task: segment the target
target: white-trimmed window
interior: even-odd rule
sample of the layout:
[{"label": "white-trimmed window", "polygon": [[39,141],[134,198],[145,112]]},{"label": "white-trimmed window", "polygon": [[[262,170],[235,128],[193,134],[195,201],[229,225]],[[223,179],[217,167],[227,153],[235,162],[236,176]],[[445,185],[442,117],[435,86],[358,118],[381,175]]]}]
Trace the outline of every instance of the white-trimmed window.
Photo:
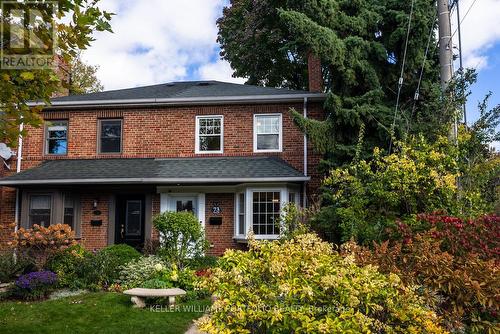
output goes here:
[{"label": "white-trimmed window", "polygon": [[246,218],[245,220],[246,213],[245,206],[246,208],[245,197],[245,193],[243,192],[241,193],[237,193],[236,196],[236,217],[237,217],[236,221],[237,221],[235,234],[238,236],[245,236],[247,231],[246,230],[245,224]]},{"label": "white-trimmed window", "polygon": [[195,153],[223,153],[223,116],[196,116],[196,134]]},{"label": "white-trimmed window", "polygon": [[254,114],[254,152],[282,152],[282,114]]},{"label": "white-trimmed window", "polygon": [[46,154],[53,155],[63,155],[67,154],[68,138],[68,121],[61,120],[63,121],[50,121],[46,126],[46,134],[45,132],[46,140],[46,146],[45,150]]},{"label": "white-trimmed window", "polygon": [[253,233],[256,235],[274,236],[280,234],[281,208],[281,195],[280,191],[253,191],[252,204],[253,207],[252,216]]}]

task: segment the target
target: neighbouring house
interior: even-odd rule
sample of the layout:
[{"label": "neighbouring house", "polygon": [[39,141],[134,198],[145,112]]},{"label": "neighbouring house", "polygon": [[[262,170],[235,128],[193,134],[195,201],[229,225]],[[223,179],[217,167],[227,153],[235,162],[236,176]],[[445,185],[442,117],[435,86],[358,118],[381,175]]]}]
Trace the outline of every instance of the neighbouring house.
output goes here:
[{"label": "neighbouring house", "polygon": [[[317,170],[320,159],[297,126],[292,121],[290,107],[302,112],[308,117],[322,120],[325,95],[317,92],[320,78],[311,78],[311,92],[233,84],[214,81],[179,82],[81,95],[57,97],[41,112],[45,124],[39,128],[29,127],[16,156],[9,161],[10,170],[4,167],[0,174],[0,221],[3,227],[16,221],[19,227],[30,228],[33,224],[46,225],[62,223],[71,225],[81,243],[89,250],[100,249],[110,244],[123,243],[138,247],[157,237],[151,222],[155,214],[166,211],[192,211],[202,224],[211,247],[209,253],[218,256],[228,248],[243,248],[250,230],[260,239],[276,239],[280,233],[277,223],[284,204],[290,201],[302,205],[317,191],[322,177]],[[5,246],[13,230],[7,228],[0,233],[0,244]]]}]

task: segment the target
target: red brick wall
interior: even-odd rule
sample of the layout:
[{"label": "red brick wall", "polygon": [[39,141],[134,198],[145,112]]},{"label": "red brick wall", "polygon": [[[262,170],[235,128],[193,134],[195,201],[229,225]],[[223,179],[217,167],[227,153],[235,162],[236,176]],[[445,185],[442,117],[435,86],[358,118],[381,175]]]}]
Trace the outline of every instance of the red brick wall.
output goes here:
[{"label": "red brick wall", "polygon": [[[43,160],[58,159],[76,159],[81,158],[90,159],[116,157],[125,158],[149,157],[154,158],[209,156],[261,156],[272,155],[280,157],[299,170],[303,172],[303,134],[293,123],[290,112],[291,106],[301,112],[303,107],[302,103],[292,104],[241,105],[175,107],[165,107],[150,109],[101,110],[48,111],[42,114],[46,120],[69,119],[68,150],[67,156],[44,156],[44,129],[26,126],[27,136],[24,140],[22,170],[38,166]],[[254,113],[283,113],[283,153],[253,153],[253,117]],[[195,124],[197,115],[224,115],[224,154],[195,155]],[[123,153],[118,155],[98,155],[97,148],[98,118],[123,118]],[[0,206],[0,223],[4,226],[14,221],[14,210],[15,190],[0,186],[1,201]],[[308,195],[312,194],[318,187],[322,176],[316,172],[320,156],[314,153],[310,144],[308,172],[312,179],[308,187]],[[98,238],[93,234],[98,229],[82,226],[82,237],[87,232],[92,233],[85,242],[91,247],[105,246],[108,231],[102,226],[102,236]],[[324,114],[320,103],[310,103],[308,113],[309,118],[322,119]],[[0,229],[0,245],[9,240],[12,229]],[[15,171],[15,160],[11,161],[12,172],[2,170],[0,176],[5,176]],[[159,212],[159,199],[157,197],[156,206],[153,200],[153,212]],[[82,217],[82,222],[91,221]]]},{"label": "red brick wall", "polygon": [[[244,245],[236,243],[233,239],[234,233],[234,194],[230,193],[222,194],[218,193],[216,194],[206,194],[205,204],[206,202],[205,217],[205,232],[207,240],[211,246],[207,253],[211,255],[219,256],[223,254],[226,249],[242,249]],[[210,217],[222,217],[222,225],[210,225],[209,223]],[[212,214],[212,207],[216,202],[222,209],[221,214]]]},{"label": "red brick wall", "polygon": [[[108,245],[108,233],[109,211],[109,202],[110,194],[97,193],[91,194],[87,193],[81,195],[81,244],[87,249],[91,251],[102,249]],[[98,200],[97,210],[101,211],[101,215],[97,216],[93,214],[94,210],[93,205],[94,199]],[[102,226],[91,226],[91,220],[102,220]]]}]

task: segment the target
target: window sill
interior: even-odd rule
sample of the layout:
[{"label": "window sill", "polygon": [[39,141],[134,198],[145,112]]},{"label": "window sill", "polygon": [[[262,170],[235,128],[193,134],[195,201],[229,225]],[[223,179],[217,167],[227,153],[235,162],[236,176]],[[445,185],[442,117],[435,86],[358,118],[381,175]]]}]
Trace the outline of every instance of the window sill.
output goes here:
[{"label": "window sill", "polygon": [[[263,241],[266,240],[272,241],[274,240],[278,240],[280,237],[280,235],[254,235],[254,239]],[[233,240],[238,243],[248,243],[249,238],[246,236],[233,236]]]}]

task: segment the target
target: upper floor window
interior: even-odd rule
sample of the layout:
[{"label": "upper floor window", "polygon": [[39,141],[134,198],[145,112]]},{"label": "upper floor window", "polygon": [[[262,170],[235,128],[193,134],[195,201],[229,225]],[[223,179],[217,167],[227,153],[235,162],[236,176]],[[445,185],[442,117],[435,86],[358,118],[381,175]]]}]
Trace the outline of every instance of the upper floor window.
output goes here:
[{"label": "upper floor window", "polygon": [[282,151],[282,118],[281,114],[255,114],[254,117],[254,152],[278,152]]},{"label": "upper floor window", "polygon": [[99,153],[121,153],[122,147],[122,119],[110,119],[108,120],[100,120],[99,133]]},{"label": "upper floor window", "polygon": [[68,121],[52,121],[46,125],[46,154],[57,155],[62,155],[67,154],[67,147],[68,139],[67,141],[68,129]]},{"label": "upper floor window", "polygon": [[195,149],[196,153],[223,153],[223,116],[196,116],[196,147]]}]

